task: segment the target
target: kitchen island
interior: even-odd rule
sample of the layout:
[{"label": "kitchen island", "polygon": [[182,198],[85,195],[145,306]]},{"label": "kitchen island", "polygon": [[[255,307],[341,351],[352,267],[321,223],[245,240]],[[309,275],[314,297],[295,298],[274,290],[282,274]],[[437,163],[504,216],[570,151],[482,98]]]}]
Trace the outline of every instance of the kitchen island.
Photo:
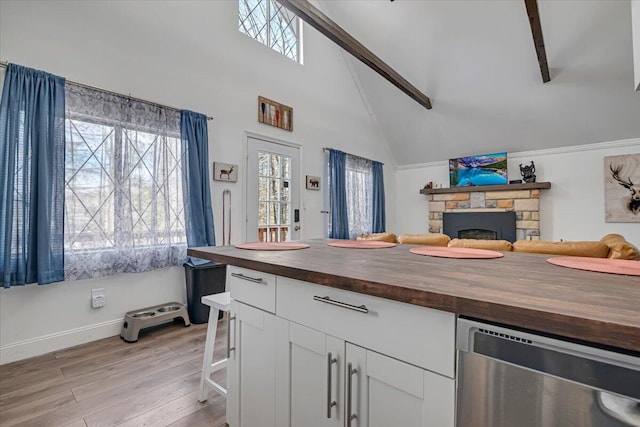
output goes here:
[{"label": "kitchen island", "polygon": [[546,262],[550,255],[504,252],[504,258],[482,260],[470,259],[449,259],[415,255],[408,251],[414,245],[404,245],[383,249],[348,249],[329,247],[324,239],[307,241],[311,247],[301,250],[272,252],[244,250],[230,246],[188,249],[190,255],[280,276],[453,313],[470,317],[562,336],[592,343],[640,352],[640,277],[627,276],[577,270],[553,265]]},{"label": "kitchen island", "polygon": [[[308,427],[312,426],[353,427],[400,425],[404,427],[455,427],[457,420],[486,418],[489,425],[512,425],[499,423],[480,406],[479,414],[463,412],[475,408],[488,384],[503,384],[501,379],[486,380],[485,373],[503,371],[482,366],[470,370],[461,368],[456,348],[465,349],[469,343],[459,328],[475,318],[480,337],[504,337],[508,344],[528,344],[516,353],[528,356],[542,340],[525,331],[540,331],[546,337],[562,337],[552,345],[554,349],[573,338],[573,353],[610,350],[638,366],[640,346],[640,278],[575,270],[546,263],[547,255],[506,252],[501,259],[454,259],[423,256],[409,252],[413,244],[381,249],[351,249],[328,246],[328,239],[307,241],[309,248],[285,251],[257,251],[228,247],[190,248],[190,255],[227,264],[227,285],[231,293],[227,371],[227,421],[231,427]],[[535,420],[541,413],[534,404],[526,416]],[[514,390],[537,390],[514,381]],[[517,404],[537,399],[539,393],[521,398]],[[559,425],[574,425],[576,421],[557,418]],[[588,409],[594,403],[580,399],[579,407]],[[595,396],[588,389],[581,396]],[[584,366],[582,360],[569,365]],[[456,388],[462,379],[467,386]],[[523,412],[515,408],[516,419]]]}]

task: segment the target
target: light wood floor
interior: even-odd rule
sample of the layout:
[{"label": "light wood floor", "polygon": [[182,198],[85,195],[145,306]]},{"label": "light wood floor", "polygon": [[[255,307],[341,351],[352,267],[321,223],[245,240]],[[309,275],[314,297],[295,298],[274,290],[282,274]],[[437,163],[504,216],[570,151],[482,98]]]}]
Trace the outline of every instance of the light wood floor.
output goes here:
[{"label": "light wood floor", "polygon": [[[141,331],[138,343],[128,344],[116,336],[26,360],[0,366],[0,427],[29,426],[44,427],[63,426],[76,427],[99,426],[158,426],[189,427],[206,426],[219,427],[225,424],[225,398],[211,391],[208,401],[200,404],[197,400],[207,324],[186,327],[176,322]],[[226,356],[226,323],[220,320],[216,344],[216,360]],[[214,373],[213,379],[225,386],[225,375],[224,370]]]}]

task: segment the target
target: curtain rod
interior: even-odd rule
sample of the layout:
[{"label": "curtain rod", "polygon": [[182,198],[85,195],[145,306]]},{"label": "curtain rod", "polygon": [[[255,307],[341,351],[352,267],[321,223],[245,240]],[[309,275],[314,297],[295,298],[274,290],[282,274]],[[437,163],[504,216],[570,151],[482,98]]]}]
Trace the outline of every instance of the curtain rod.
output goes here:
[{"label": "curtain rod", "polygon": [[[373,161],[373,160],[365,158],[366,157],[359,156],[352,154],[348,153],[344,153],[351,156],[358,157],[367,160]],[[333,149],[329,147],[328,147],[324,147],[323,146],[322,151],[328,151]],[[382,164],[383,165],[385,164],[381,162],[380,162],[378,162]]]},{"label": "curtain rod", "polygon": [[[90,89],[96,90],[105,93],[117,96],[123,96],[136,101],[158,106],[162,107],[166,109],[177,111],[181,111],[181,109],[141,98],[131,96],[130,94],[126,95],[106,89],[99,87],[78,82],[66,78],[66,81],[77,86]],[[7,68],[9,62],[5,61],[0,61],[0,67]],[[213,116],[206,116],[207,120],[213,120]]]}]

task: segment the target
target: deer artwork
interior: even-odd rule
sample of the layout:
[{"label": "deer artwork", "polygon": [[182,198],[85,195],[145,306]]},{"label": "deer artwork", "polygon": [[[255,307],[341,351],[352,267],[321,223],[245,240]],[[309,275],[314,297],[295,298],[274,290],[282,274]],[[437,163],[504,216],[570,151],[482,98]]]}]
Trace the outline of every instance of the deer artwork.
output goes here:
[{"label": "deer artwork", "polygon": [[221,169],[220,171],[219,178],[222,179],[226,174],[226,179],[229,180],[230,178],[231,173],[234,171],[234,166],[232,165],[230,165],[228,169]]},{"label": "deer artwork", "polygon": [[619,184],[631,192],[630,196],[629,201],[627,205],[628,209],[634,214],[640,213],[640,184],[634,184],[629,177],[626,181],[620,178],[620,173],[622,169],[622,165],[619,165],[614,168],[613,164],[609,164],[610,169],[612,178]]}]

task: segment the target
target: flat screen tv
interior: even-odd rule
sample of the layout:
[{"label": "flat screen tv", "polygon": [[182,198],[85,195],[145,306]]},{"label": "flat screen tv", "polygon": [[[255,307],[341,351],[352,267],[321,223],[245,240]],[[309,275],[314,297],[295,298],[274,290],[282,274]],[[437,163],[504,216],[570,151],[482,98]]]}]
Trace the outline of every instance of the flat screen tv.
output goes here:
[{"label": "flat screen tv", "polygon": [[462,157],[449,160],[450,187],[472,186],[495,185],[508,184],[507,167],[507,152],[499,153]]}]

